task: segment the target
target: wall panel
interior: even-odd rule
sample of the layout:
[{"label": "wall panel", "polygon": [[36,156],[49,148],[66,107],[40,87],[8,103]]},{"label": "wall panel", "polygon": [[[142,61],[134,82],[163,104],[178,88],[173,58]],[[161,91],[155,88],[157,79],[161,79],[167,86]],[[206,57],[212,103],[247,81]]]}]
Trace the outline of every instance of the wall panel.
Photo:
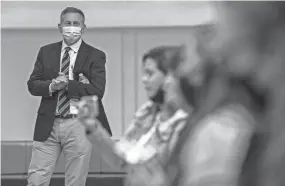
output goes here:
[{"label": "wall panel", "polygon": [[134,113],[136,109],[136,79],[137,75],[135,70],[137,65],[136,56],[136,38],[134,32],[125,30],[127,31],[122,32],[122,40],[123,44],[122,53],[122,80],[123,78],[122,84],[122,88],[123,92],[122,101],[123,106],[122,109],[122,133],[128,126],[133,117]]}]

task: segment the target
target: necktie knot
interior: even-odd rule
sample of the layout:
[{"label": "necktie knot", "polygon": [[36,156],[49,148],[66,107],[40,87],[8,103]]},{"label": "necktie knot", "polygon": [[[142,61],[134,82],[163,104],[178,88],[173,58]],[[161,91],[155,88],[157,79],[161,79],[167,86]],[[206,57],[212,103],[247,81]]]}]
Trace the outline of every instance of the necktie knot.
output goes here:
[{"label": "necktie knot", "polygon": [[68,52],[72,49],[70,47],[66,47],[65,50],[67,52]]}]

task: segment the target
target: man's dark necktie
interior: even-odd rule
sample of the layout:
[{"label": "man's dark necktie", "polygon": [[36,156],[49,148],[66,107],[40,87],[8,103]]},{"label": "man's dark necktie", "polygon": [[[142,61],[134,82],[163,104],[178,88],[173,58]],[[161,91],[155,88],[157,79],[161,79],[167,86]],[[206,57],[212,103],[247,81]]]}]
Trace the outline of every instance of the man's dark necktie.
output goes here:
[{"label": "man's dark necktie", "polygon": [[[58,97],[59,95],[58,104],[58,113],[63,116],[66,116],[70,111],[70,101],[67,97],[67,91],[64,89],[63,89],[59,92]],[[70,59],[69,52],[71,49],[70,47],[66,47],[65,50],[65,52],[62,59],[61,68],[61,72],[68,77],[69,73]]]}]

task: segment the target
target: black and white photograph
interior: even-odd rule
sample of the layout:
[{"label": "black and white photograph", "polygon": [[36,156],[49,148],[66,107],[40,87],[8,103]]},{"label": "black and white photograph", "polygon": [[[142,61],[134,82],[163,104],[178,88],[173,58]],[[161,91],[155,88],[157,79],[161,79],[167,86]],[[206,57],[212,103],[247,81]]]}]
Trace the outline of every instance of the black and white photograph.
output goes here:
[{"label": "black and white photograph", "polygon": [[1,0],[1,181],[1,186],[285,186],[285,2],[281,1],[109,1],[27,1]]}]

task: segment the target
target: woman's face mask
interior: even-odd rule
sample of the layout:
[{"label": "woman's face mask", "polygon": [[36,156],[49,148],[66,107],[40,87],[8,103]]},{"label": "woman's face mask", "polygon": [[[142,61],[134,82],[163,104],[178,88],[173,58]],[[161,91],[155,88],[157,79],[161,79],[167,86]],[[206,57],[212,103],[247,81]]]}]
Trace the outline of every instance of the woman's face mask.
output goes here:
[{"label": "woman's face mask", "polygon": [[68,45],[69,44],[73,44],[77,42],[81,37],[82,33],[82,29],[81,27],[69,26],[65,26],[63,27],[62,28],[62,34],[64,38]]}]

